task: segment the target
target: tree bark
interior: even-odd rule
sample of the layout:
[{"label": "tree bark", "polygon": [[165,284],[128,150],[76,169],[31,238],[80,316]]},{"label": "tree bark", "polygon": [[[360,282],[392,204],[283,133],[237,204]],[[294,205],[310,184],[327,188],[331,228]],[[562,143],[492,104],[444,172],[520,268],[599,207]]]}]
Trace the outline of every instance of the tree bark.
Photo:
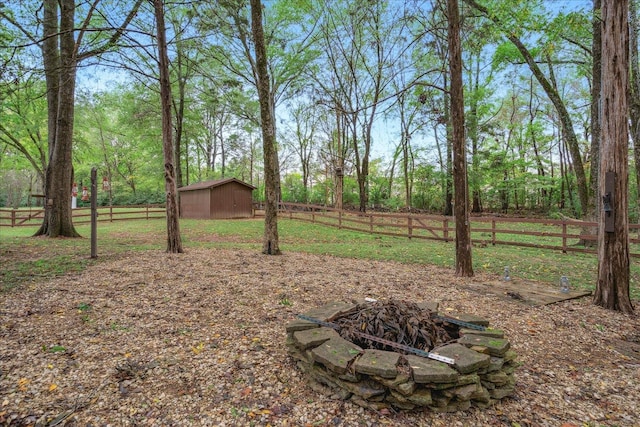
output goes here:
[{"label": "tree bark", "polygon": [[449,58],[451,81],[451,118],[453,142],[453,164],[455,203],[456,243],[456,276],[470,277],[474,275],[473,271],[471,251],[471,242],[468,205],[468,188],[466,162],[466,153],[464,121],[464,106],[460,36],[460,22],[458,4],[458,0],[447,0],[448,16],[448,30]]},{"label": "tree bark", "polygon": [[589,184],[591,192],[590,205],[588,209],[588,213],[593,216],[593,221],[597,221],[599,203],[595,203],[599,196],[598,191],[599,168],[600,156],[600,141],[601,137],[600,102],[602,79],[602,27],[600,14],[601,8],[601,0],[593,0],[593,7],[592,27],[593,31],[592,53],[593,57],[592,72],[591,103],[590,109],[591,119],[590,127],[591,139],[590,151],[591,153],[591,172]]},{"label": "tree bark", "polygon": [[[600,170],[599,189],[603,199],[603,209],[600,208],[598,242],[598,279],[594,296],[594,303],[605,308],[626,313],[634,313],[630,298],[630,276],[628,198],[628,113],[629,63],[628,0],[604,1],[602,12],[603,23],[602,44],[602,90]],[[605,198],[609,196],[611,212],[604,212]],[[612,222],[610,229],[605,229],[607,222]]]},{"label": "tree bark", "polygon": [[[630,19],[630,97],[630,116],[631,136],[634,144],[633,149],[635,168],[635,177],[637,188],[640,188],[640,62],[638,47],[638,40],[640,28],[640,24],[638,18],[638,13],[635,2],[631,1],[629,4],[630,9],[629,13]],[[640,196],[637,199],[637,211],[640,215]]]},{"label": "tree bark", "polygon": [[[445,147],[446,156],[445,161],[445,168],[444,197],[443,215],[450,216],[454,214],[453,209],[453,186],[452,145],[452,139],[453,139],[451,126],[452,116],[450,104],[451,94],[445,94],[443,98],[444,106],[444,120],[446,128]],[[448,80],[446,74],[444,77],[444,86],[446,89]]]},{"label": "tree bark", "polygon": [[45,1],[45,34],[54,41],[46,40],[43,47],[47,85],[48,113],[49,139],[49,160],[45,176],[45,213],[43,223],[35,235],[44,235],[50,237],[80,237],[72,223],[71,193],[73,174],[72,159],[74,103],[77,65],[77,55],[73,33],[75,5],[74,0],[63,0],[59,3],[60,13],[59,28],[56,22],[58,2]]},{"label": "tree bark", "polygon": [[251,24],[254,41],[257,73],[257,84],[260,106],[261,124],[263,139],[263,145],[265,177],[265,223],[262,253],[270,255],[280,255],[277,220],[279,187],[278,172],[279,168],[275,143],[275,124],[273,115],[272,100],[270,92],[270,83],[267,66],[267,58],[262,20],[262,5],[260,0],[250,0],[251,12]]},{"label": "tree bark", "polygon": [[179,211],[177,203],[177,188],[174,163],[175,164],[172,132],[171,109],[171,87],[169,75],[169,61],[167,51],[166,33],[164,15],[164,0],[154,0],[154,9],[156,22],[159,65],[160,92],[162,115],[162,128],[163,150],[165,165],[166,216],[167,220],[167,253],[183,253],[179,226]]},{"label": "tree bark", "polygon": [[344,157],[342,153],[343,149],[342,148],[343,126],[341,126],[343,114],[341,110],[340,105],[336,102],[336,164],[334,165],[335,183],[335,208],[341,210],[343,209],[343,199],[344,177]]}]

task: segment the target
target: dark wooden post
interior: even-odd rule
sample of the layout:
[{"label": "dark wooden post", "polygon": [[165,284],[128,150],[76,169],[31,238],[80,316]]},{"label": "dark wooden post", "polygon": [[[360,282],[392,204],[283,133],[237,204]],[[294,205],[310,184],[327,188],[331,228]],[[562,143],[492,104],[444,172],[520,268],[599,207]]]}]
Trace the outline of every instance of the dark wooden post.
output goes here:
[{"label": "dark wooden post", "polygon": [[95,167],[91,169],[91,194],[90,198],[91,208],[91,258],[97,258],[97,171]]},{"label": "dark wooden post", "polygon": [[492,224],[492,245],[495,246],[496,244],[496,220],[494,219],[493,218],[491,222]]}]

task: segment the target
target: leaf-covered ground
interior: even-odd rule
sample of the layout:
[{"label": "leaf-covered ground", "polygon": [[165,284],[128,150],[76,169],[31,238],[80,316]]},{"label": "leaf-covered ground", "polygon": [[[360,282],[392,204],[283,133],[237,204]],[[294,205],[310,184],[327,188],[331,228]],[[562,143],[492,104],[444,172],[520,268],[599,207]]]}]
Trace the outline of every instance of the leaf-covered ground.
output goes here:
[{"label": "leaf-covered ground", "polygon": [[[484,296],[462,288],[463,283],[491,281],[482,275],[471,279],[455,278],[451,270],[388,262],[367,261],[294,253],[268,257],[253,251],[194,249],[177,256],[158,251],[141,252],[94,264],[80,272],[52,279],[36,277],[0,296],[0,425],[96,425],[317,426],[538,426],[583,425],[636,426],[640,424],[640,319],[593,307],[588,298],[536,308],[494,296]],[[361,301],[364,297],[416,301],[438,301],[442,312],[465,312],[489,318],[495,327],[504,329],[523,365],[517,372],[518,383],[515,395],[489,409],[447,414],[427,412],[373,412],[343,401],[333,400],[312,390],[285,351],[285,324],[297,314],[330,301]]]}]

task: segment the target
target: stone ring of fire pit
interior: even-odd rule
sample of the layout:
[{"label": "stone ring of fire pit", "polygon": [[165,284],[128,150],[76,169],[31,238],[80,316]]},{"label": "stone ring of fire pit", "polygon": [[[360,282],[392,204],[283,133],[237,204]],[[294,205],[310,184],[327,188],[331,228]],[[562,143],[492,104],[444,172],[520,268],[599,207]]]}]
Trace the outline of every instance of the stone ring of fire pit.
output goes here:
[{"label": "stone ring of fire pit", "polygon": [[[396,409],[430,409],[436,412],[452,412],[469,409],[472,405],[485,408],[514,393],[515,380],[514,371],[519,365],[508,341],[501,330],[489,328],[489,321],[472,315],[460,314],[448,315],[459,320],[488,328],[483,331],[458,327],[458,338],[433,350],[437,354],[454,359],[453,365],[415,355],[376,349],[364,349],[341,337],[336,330],[307,320],[295,319],[286,325],[288,353],[297,361],[297,366],[308,376],[310,385],[315,390],[326,393],[333,398],[347,400],[364,407],[376,410],[392,407]],[[335,302],[306,312],[305,316],[326,322],[353,311],[359,304]],[[437,314],[438,304],[425,302],[416,306]]]}]

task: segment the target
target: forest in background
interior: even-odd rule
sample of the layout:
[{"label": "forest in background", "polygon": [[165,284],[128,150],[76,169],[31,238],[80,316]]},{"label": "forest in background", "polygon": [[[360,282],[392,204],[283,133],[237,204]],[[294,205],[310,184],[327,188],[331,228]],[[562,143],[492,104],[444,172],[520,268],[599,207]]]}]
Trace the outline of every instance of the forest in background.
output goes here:
[{"label": "forest in background", "polygon": [[[272,105],[275,112],[282,200],[365,208],[418,209],[451,215],[453,199],[446,8],[440,1],[353,1],[275,0],[265,2],[265,37],[268,49]],[[599,17],[593,1],[487,1],[461,1],[468,175],[472,212],[511,212],[581,217],[590,210],[594,193],[593,139],[594,23]],[[173,100],[174,149],[178,186],[205,180],[234,177],[257,186],[256,201],[264,198],[262,149],[253,47],[247,3],[237,0],[165,2]],[[75,111],[73,159],[75,181],[87,187],[92,166],[112,185],[98,193],[99,203],[113,205],[165,202],[159,92],[153,9],[144,3],[117,46],[86,63],[79,69]],[[28,40],[27,33],[37,34],[42,19],[39,1],[23,1],[20,8],[0,4],[0,59],[3,68],[0,77],[0,204],[13,207],[36,204],[47,163],[47,98],[38,40]],[[637,174],[639,113],[636,1],[631,1],[631,139],[630,219],[638,220]],[[102,1],[86,43],[101,42],[101,28],[111,27],[131,6],[126,2]],[[79,19],[90,4],[77,4]]]}]

